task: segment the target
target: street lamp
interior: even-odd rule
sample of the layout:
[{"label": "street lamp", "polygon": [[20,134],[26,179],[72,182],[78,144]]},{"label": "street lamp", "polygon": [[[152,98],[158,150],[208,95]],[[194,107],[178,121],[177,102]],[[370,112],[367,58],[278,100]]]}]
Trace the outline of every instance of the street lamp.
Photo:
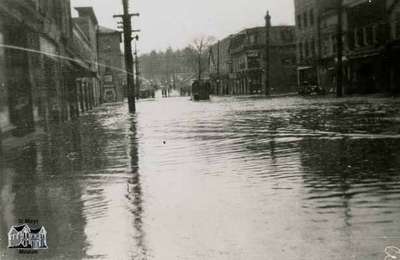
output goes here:
[{"label": "street lamp", "polygon": [[269,13],[269,11],[267,11],[265,18],[266,36],[265,53],[265,94],[266,96],[270,94],[270,33],[271,21],[271,17]]},{"label": "street lamp", "polygon": [[[135,35],[133,38],[134,41],[135,39],[135,48],[134,52],[135,60],[135,66],[136,86],[137,91],[136,92],[136,98],[139,99],[140,95],[140,90],[139,67],[139,63],[137,51],[137,41],[139,41],[139,35]],[[133,30],[136,32],[140,32],[140,30]]]},{"label": "street lamp", "polygon": [[337,97],[342,97],[343,95],[343,42],[343,38],[342,40],[343,34],[343,0],[336,0],[337,2],[337,7],[336,5],[338,18],[337,33],[337,65],[336,76],[337,80],[336,93]]}]

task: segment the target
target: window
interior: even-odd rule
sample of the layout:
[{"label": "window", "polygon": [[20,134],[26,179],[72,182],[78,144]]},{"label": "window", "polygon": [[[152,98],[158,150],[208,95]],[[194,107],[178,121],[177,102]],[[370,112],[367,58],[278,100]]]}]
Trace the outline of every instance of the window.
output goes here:
[{"label": "window", "polygon": [[354,31],[350,31],[348,34],[347,41],[348,39],[348,46],[350,50],[353,50],[355,46],[355,35]]},{"label": "window", "polygon": [[358,28],[356,34],[357,32],[357,46],[364,46],[364,32],[363,28]]},{"label": "window", "polygon": [[[4,37],[2,33],[0,31],[0,44],[4,44]],[[3,58],[5,51],[4,53],[4,48],[0,48],[0,59],[2,59],[2,56]]]},{"label": "window", "polygon": [[337,38],[336,36],[332,36],[331,39],[331,46],[332,44],[331,53],[333,54],[337,52]]},{"label": "window", "polygon": [[398,38],[400,38],[400,21],[396,21],[395,26],[395,36],[396,40]]},{"label": "window", "polygon": [[314,39],[312,39],[311,42],[311,55],[314,56],[316,55],[316,47]]},{"label": "window", "polygon": [[369,27],[365,28],[366,34],[366,44],[368,45],[372,45],[373,43],[374,34],[373,31],[373,27],[371,26],[367,26]]},{"label": "window", "polygon": [[301,14],[297,15],[297,24],[299,29],[301,29],[302,25],[301,15],[299,15]]},{"label": "window", "polygon": [[105,75],[104,78],[104,82],[108,83],[112,83],[113,79],[112,75]]},{"label": "window", "polygon": [[394,37],[397,39],[398,38],[400,38],[400,12],[397,12],[396,14],[396,18],[394,26],[395,26],[395,33]]},{"label": "window", "polygon": [[312,8],[310,11],[310,25],[313,26],[314,24],[314,11]]},{"label": "window", "polygon": [[303,14],[303,17],[304,21],[303,21],[305,29],[308,25],[308,17],[307,12]]},{"label": "window", "polygon": [[299,51],[299,56],[300,60],[303,60],[303,43],[300,42],[298,47]]},{"label": "window", "polygon": [[252,34],[254,35],[250,35],[249,38],[250,45],[251,44],[255,44],[257,39],[256,40],[256,35]]},{"label": "window", "polygon": [[309,55],[309,44],[307,40],[304,45],[305,51],[305,57],[307,58]]}]

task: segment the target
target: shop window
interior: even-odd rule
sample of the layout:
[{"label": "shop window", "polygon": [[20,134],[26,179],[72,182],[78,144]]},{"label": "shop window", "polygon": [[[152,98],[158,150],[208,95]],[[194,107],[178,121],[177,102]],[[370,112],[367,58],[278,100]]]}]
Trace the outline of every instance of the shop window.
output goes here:
[{"label": "shop window", "polygon": [[361,47],[364,46],[364,32],[363,28],[358,28],[356,34],[357,32],[357,39],[356,44],[357,42],[357,46]]},{"label": "shop window", "polygon": [[355,48],[355,36],[354,31],[350,31],[348,34],[347,38],[348,44],[349,49],[352,50]]},{"label": "shop window", "polygon": [[376,35],[377,39],[377,43],[383,44],[386,41],[388,33],[387,29],[385,24],[381,24],[377,25]]}]

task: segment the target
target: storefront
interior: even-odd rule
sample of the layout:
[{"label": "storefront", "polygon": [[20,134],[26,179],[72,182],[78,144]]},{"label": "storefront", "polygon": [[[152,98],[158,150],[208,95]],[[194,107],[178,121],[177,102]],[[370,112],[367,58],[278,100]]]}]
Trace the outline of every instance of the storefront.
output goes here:
[{"label": "storefront", "polygon": [[[28,31],[24,27],[19,25],[16,23],[11,23],[4,26],[5,30],[2,31],[2,42],[8,47],[3,49],[2,54],[3,57],[2,66],[6,66],[3,70],[2,88],[6,95],[1,95],[7,98],[7,103],[2,100],[3,108],[2,124],[8,125],[14,136],[21,136],[34,131],[34,127],[32,91],[32,86],[30,77],[28,52],[26,51],[28,44]],[[8,103],[7,106],[3,104]]]},{"label": "storefront", "polygon": [[9,130],[10,130],[9,112],[8,103],[8,93],[6,85],[6,77],[5,70],[6,72],[5,59],[4,34],[3,29],[2,22],[0,19],[0,134]]}]

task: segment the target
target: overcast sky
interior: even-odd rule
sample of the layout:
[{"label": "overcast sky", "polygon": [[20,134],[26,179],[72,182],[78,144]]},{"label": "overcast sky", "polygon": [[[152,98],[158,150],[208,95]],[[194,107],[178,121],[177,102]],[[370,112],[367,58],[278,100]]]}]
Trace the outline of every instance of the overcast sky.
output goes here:
[{"label": "overcast sky", "polygon": [[[141,16],[133,18],[135,28],[142,29],[139,48],[141,52],[149,52],[154,49],[157,50],[164,49],[170,46],[175,49],[184,47],[195,38],[201,35],[213,36],[219,39],[247,27],[259,26],[264,25],[264,17],[267,10],[270,10],[273,25],[290,24],[294,24],[294,0],[134,0],[130,0],[131,6],[131,11],[139,12]],[[121,12],[122,8],[121,0],[72,0],[72,6],[93,6],[99,21],[101,25],[116,29],[116,21],[111,15]]]}]

